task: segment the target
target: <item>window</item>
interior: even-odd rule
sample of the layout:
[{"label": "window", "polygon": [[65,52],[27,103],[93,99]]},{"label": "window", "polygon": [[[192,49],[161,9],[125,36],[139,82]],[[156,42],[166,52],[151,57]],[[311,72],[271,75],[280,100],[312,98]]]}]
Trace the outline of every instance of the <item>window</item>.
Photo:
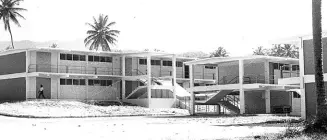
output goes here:
[{"label": "window", "polygon": [[86,79],[80,79],[79,83],[81,84],[79,85],[86,85],[85,80]]},{"label": "window", "polygon": [[77,79],[73,79],[73,85],[79,85],[79,80]]},{"label": "window", "polygon": [[161,65],[161,61],[159,60],[151,60],[151,65],[159,65],[160,66]]},{"label": "window", "polygon": [[206,69],[215,69],[217,67],[211,66],[205,66]]},{"label": "window", "polygon": [[301,98],[300,94],[296,93],[298,92],[293,92],[293,98]]},{"label": "window", "polygon": [[60,79],[60,85],[65,85],[66,83],[66,79]]},{"label": "window", "polygon": [[299,69],[299,65],[292,65],[292,71],[298,71]]},{"label": "window", "polygon": [[91,55],[88,56],[88,61],[93,62],[95,60],[92,58],[95,58]]},{"label": "window", "polygon": [[66,85],[72,85],[72,79],[66,79]]},{"label": "window", "polygon": [[106,80],[106,86],[111,86],[112,84],[112,80]]},{"label": "window", "polygon": [[67,59],[65,60],[72,60],[72,54],[67,54]]},{"label": "window", "polygon": [[177,61],[176,63],[176,67],[182,67],[183,66],[183,62]]},{"label": "window", "polygon": [[106,86],[106,80],[101,80],[100,82],[100,86]]},{"label": "window", "polygon": [[100,84],[100,80],[94,80],[94,84],[95,86],[99,86]]},{"label": "window", "polygon": [[163,66],[172,66],[172,61],[163,61]]},{"label": "window", "polygon": [[68,55],[60,53],[60,60],[66,60],[66,56]]},{"label": "window", "polygon": [[105,57],[105,62],[107,62],[112,63],[112,57]]},{"label": "window", "polygon": [[86,61],[86,56],[84,55],[80,55],[80,61]]},{"label": "window", "polygon": [[145,59],[139,59],[139,64],[142,65],[146,65],[147,64],[147,60]]},{"label": "window", "polygon": [[275,69],[279,69],[278,63],[273,63],[273,68]]},{"label": "window", "polygon": [[106,57],[101,56],[100,58],[100,62],[106,62]]},{"label": "window", "polygon": [[94,62],[99,62],[100,61],[100,57],[98,56],[94,56]]},{"label": "window", "polygon": [[94,84],[94,80],[88,80],[88,85],[93,86]]},{"label": "window", "polygon": [[75,54],[73,54],[73,60],[75,61],[79,61],[79,55]]},{"label": "window", "polygon": [[290,68],[288,64],[285,64],[282,69],[284,70],[288,70],[286,71],[290,70]]}]

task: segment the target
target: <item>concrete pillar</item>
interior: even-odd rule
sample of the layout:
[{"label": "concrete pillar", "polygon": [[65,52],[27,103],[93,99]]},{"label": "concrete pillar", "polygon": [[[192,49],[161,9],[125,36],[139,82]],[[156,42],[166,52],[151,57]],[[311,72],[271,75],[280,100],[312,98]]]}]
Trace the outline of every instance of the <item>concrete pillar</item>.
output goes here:
[{"label": "concrete pillar", "polygon": [[216,82],[217,86],[219,83],[219,72],[218,63],[215,70],[215,77],[216,79],[215,78]]},{"label": "concrete pillar", "polygon": [[122,96],[122,100],[124,101],[125,100],[126,92],[126,82],[124,78],[125,76],[125,56],[122,56],[121,59],[122,59],[121,68],[121,75],[123,76],[122,83],[122,92],[121,90]]},{"label": "concrete pillar", "polygon": [[303,40],[301,36],[300,40],[299,55],[299,59],[300,75],[300,83],[301,99],[301,117],[302,119],[306,119],[306,108],[305,95],[306,97],[305,92],[304,73],[304,61],[303,44]]},{"label": "concrete pillar", "polygon": [[148,100],[148,106],[150,109],[151,105],[151,88],[152,84],[151,73],[151,56],[147,56],[147,86]]},{"label": "concrete pillar", "polygon": [[239,60],[239,85],[240,89],[239,90],[240,94],[239,92],[240,96],[240,114],[244,114],[245,112],[245,98],[243,86],[244,70],[244,60]]},{"label": "concrete pillar", "polygon": [[190,94],[191,94],[190,101],[191,99],[190,104],[190,114],[193,115],[195,114],[195,101],[193,89],[194,85],[194,79],[193,75],[194,77],[193,70],[193,65],[189,65],[189,71],[190,87],[190,91],[191,89]]},{"label": "concrete pillar", "polygon": [[29,86],[30,88],[29,81],[30,81],[28,75],[29,68],[30,58],[30,53],[27,49],[26,54],[26,67],[25,74],[26,72],[25,81],[26,85],[25,83],[26,87],[25,86],[26,90],[25,96],[26,95],[25,97],[26,97],[27,100],[27,96],[29,94],[30,90]]},{"label": "concrete pillar", "polygon": [[265,80],[265,84],[269,84],[270,83],[270,79],[269,66],[269,61],[267,60],[265,61],[264,62],[264,72]]},{"label": "concrete pillar", "polygon": [[266,109],[266,113],[271,113],[270,97],[270,90],[265,90],[265,101]]},{"label": "concrete pillar", "polygon": [[175,102],[174,106],[176,107],[177,98],[176,93],[176,87],[177,83],[176,74],[176,57],[175,53],[172,57],[172,68],[173,68],[172,72],[173,80],[173,85],[172,83],[173,87],[173,91],[174,101]]}]

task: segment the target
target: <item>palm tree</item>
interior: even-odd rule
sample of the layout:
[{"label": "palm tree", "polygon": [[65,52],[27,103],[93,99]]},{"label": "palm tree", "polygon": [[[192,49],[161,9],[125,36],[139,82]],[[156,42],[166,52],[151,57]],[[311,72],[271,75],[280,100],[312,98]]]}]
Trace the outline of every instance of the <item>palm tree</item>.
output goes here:
[{"label": "palm tree", "polygon": [[115,42],[117,42],[116,38],[120,32],[121,31],[115,30],[111,30],[111,26],[115,25],[116,24],[115,22],[111,22],[108,24],[107,25],[108,19],[108,17],[109,16],[100,14],[97,21],[95,17],[93,17],[94,23],[92,24],[88,23],[86,24],[92,28],[92,29],[87,31],[88,37],[86,37],[84,41],[86,48],[89,44],[89,50],[94,50],[92,49],[98,50],[99,46],[101,46],[103,51],[111,51],[110,45],[115,45]]},{"label": "palm tree", "polygon": [[283,46],[284,52],[284,57],[299,58],[299,54],[298,47],[294,46],[296,45],[288,44],[284,44],[284,48]]},{"label": "palm tree", "polygon": [[53,43],[53,44],[48,47],[50,48],[57,48],[59,46],[55,43]]},{"label": "palm tree", "polygon": [[267,54],[267,50],[262,47],[264,46],[260,46],[258,47],[253,51],[253,55],[266,55]]},{"label": "palm tree", "polygon": [[18,22],[17,17],[19,17],[25,19],[19,12],[24,11],[26,11],[26,9],[21,8],[17,7],[15,7],[19,5],[19,1],[20,2],[24,0],[1,0],[0,7],[0,21],[2,18],[5,28],[5,30],[8,30],[10,34],[12,47],[14,49],[13,39],[11,30],[10,21],[11,21],[17,25],[19,27],[21,27],[20,23]]},{"label": "palm tree", "polygon": [[228,57],[229,55],[228,56],[229,53],[222,47],[218,47],[217,50],[216,50],[210,54],[210,57]]},{"label": "palm tree", "polygon": [[307,132],[327,132],[326,128],[327,122],[327,110],[325,94],[325,90],[323,78],[322,61],[322,40],[321,13],[321,0],[312,0],[312,17],[313,39],[314,53],[315,75],[315,82],[317,99],[316,112],[316,117],[313,123],[307,126],[304,131]]}]

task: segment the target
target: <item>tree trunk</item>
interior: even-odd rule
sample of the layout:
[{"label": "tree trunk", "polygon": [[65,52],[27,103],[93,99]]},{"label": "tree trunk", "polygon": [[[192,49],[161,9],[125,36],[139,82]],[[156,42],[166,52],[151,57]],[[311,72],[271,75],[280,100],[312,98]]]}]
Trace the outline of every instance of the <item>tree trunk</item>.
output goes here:
[{"label": "tree trunk", "polygon": [[322,41],[321,16],[321,0],[312,0],[312,18],[313,36],[314,54],[315,74],[315,81],[317,100],[316,113],[316,117],[313,123],[314,124],[309,125],[305,130],[307,132],[327,132],[326,128],[325,127],[327,124],[327,112],[325,95],[325,91],[322,64],[323,63],[322,56]]},{"label": "tree trunk", "polygon": [[9,23],[8,26],[8,30],[10,34],[11,38],[12,49],[14,49],[13,39],[11,29]]}]

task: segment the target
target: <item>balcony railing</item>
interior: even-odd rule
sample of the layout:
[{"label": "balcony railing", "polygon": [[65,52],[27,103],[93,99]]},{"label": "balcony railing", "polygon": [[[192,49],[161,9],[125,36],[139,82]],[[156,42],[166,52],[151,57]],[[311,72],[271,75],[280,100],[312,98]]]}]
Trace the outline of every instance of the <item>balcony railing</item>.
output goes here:
[{"label": "balcony railing", "polygon": [[29,64],[28,72],[40,72],[59,73],[66,73],[83,74],[87,74],[104,75],[121,75],[121,69],[119,68],[101,67],[94,67],[78,66],[60,65],[56,65],[38,64],[31,64],[30,66]]}]

